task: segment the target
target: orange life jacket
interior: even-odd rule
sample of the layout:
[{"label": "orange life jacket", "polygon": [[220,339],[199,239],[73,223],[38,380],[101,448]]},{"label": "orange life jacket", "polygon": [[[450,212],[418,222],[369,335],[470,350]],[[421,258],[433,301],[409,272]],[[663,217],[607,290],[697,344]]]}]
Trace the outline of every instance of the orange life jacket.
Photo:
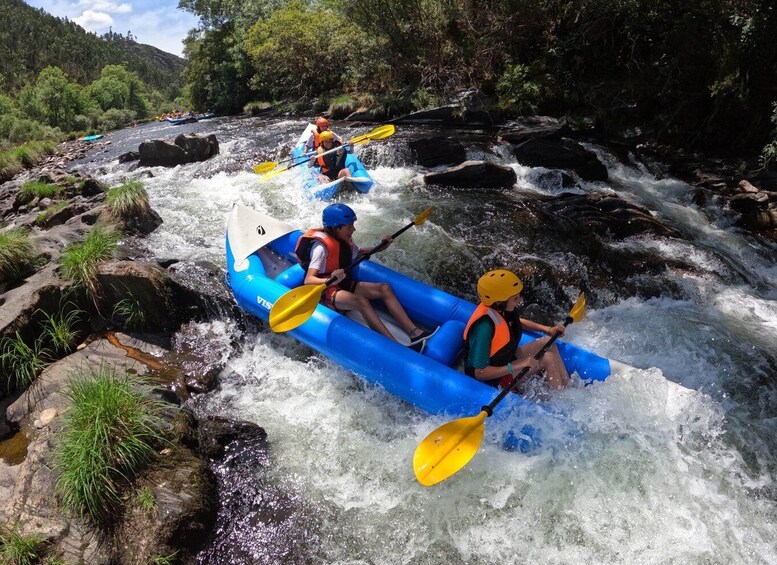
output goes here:
[{"label": "orange life jacket", "polygon": [[[518,315],[511,326],[500,313],[490,307],[480,303],[471,316],[464,330],[463,337],[466,343],[470,328],[474,323],[487,316],[494,328],[494,333],[491,341],[489,354],[490,358],[490,365],[495,366],[505,365],[515,358],[515,352],[522,334],[522,330]],[[493,379],[487,382],[492,385],[506,387],[513,378],[508,375],[499,379]]]},{"label": "orange life jacket", "polygon": [[[315,228],[307,231],[299,238],[295,247],[295,255],[306,273],[310,265],[311,257],[311,252],[313,245],[317,240],[323,243],[327,250],[327,254],[325,266],[325,272],[317,274],[321,277],[329,277],[334,270],[347,267],[352,263],[354,252],[357,249],[351,240],[346,244],[341,244],[339,240],[325,232],[324,228]],[[342,285],[350,279],[350,275],[342,281],[337,286]]]}]

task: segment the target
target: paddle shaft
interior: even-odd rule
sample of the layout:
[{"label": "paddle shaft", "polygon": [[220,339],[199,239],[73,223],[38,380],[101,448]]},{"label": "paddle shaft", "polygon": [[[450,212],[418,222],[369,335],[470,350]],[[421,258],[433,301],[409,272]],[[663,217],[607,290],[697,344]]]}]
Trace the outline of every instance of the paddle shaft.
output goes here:
[{"label": "paddle shaft", "polygon": [[[489,417],[493,414],[493,409],[504,399],[529,371],[530,367],[524,367],[513,379],[508,386],[503,389],[488,405],[482,407],[481,410],[486,412]],[[561,334],[560,332],[555,332],[542,348],[532,358],[538,361],[546,353]],[[565,327],[574,321],[570,315],[563,323]]]},{"label": "paddle shaft", "polygon": [[[382,243],[373,248],[371,252],[361,255],[353,262],[348,266],[344,268],[344,272],[348,272],[351,270],[364,260],[368,259],[373,255],[384,250],[389,246],[384,240]],[[390,236],[392,240],[396,238],[403,233],[415,225],[416,225],[415,220]],[[338,280],[335,276],[331,276],[324,284],[325,287],[334,283]]]}]

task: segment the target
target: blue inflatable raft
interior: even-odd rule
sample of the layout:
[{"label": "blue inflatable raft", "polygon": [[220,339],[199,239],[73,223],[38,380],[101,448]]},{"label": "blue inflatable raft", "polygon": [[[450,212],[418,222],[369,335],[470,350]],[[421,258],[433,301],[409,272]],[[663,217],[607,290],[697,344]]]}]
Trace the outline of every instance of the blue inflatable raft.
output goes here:
[{"label": "blue inflatable raft", "polygon": [[[350,170],[350,176],[326,183],[320,183],[318,179],[320,172],[320,167],[308,167],[304,165],[299,167],[303,180],[303,186],[312,198],[327,201],[344,191],[353,190],[366,194],[375,183],[361,162],[355,154],[350,153],[346,155],[345,166]],[[296,164],[310,158],[313,154],[305,152],[307,141],[315,128],[315,124],[309,124],[290,153]]]},{"label": "blue inflatable raft", "polygon": [[77,139],[80,141],[90,142],[98,140],[103,138],[105,136],[102,134],[93,134],[95,135],[90,135],[79,138]]},{"label": "blue inflatable raft", "polygon": [[[343,315],[319,304],[310,320],[288,333],[296,339],[405,401],[430,413],[457,416],[475,415],[498,393],[495,389],[462,373],[458,364],[463,347],[463,330],[476,305],[367,260],[351,271],[357,281],[388,282],[412,319],[427,328],[439,327],[420,354],[406,347],[409,339],[385,311],[379,314],[399,343],[392,341],[369,329],[357,314]],[[302,232],[241,204],[235,204],[228,223],[226,238],[226,254],[228,281],[238,305],[244,310],[266,321],[273,303],[288,290],[302,284],[305,274],[292,254]],[[559,350],[570,373],[575,372],[585,381],[600,381],[631,368],[625,364],[604,358],[576,346],[558,341]],[[539,442],[538,431],[519,431],[524,441]],[[516,395],[511,395],[533,409],[542,409]],[[522,342],[540,337],[525,331]]]},{"label": "blue inflatable raft", "polygon": [[194,123],[198,121],[198,118],[194,116],[183,116],[185,117],[173,118],[168,117],[164,119],[169,123],[175,125],[180,125],[190,123]]}]

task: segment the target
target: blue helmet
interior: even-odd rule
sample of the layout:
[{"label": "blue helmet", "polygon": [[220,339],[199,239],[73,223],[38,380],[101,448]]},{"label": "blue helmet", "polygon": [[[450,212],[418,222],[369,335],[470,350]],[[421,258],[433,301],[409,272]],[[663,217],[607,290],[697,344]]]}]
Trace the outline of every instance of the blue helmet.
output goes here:
[{"label": "blue helmet", "polygon": [[324,227],[335,227],[355,222],[357,218],[355,213],[349,206],[339,203],[328,205],[323,211],[322,218]]}]

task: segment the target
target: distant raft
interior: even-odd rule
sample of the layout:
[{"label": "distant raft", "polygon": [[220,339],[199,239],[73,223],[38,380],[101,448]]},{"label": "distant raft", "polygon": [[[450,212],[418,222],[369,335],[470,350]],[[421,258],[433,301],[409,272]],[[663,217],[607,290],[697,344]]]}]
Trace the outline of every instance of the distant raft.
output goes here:
[{"label": "distant raft", "polygon": [[104,135],[102,134],[95,134],[93,135],[85,136],[77,139],[80,141],[90,142],[98,140],[104,137]]},{"label": "distant raft", "polygon": [[178,118],[172,118],[168,117],[164,120],[174,125],[179,125],[189,123],[194,123],[198,121],[198,118],[194,116],[186,116]]},{"label": "distant raft", "polygon": [[[318,179],[320,168],[303,166],[301,174],[303,178],[303,186],[312,198],[326,201],[331,199],[342,192],[350,189],[354,189],[362,193],[367,193],[373,185],[374,181],[356,155],[350,153],[346,155],[345,166],[350,172],[350,176],[326,183],[320,183]],[[314,154],[305,152],[307,141],[315,128],[315,124],[309,124],[290,153],[296,164],[310,158]]]}]

